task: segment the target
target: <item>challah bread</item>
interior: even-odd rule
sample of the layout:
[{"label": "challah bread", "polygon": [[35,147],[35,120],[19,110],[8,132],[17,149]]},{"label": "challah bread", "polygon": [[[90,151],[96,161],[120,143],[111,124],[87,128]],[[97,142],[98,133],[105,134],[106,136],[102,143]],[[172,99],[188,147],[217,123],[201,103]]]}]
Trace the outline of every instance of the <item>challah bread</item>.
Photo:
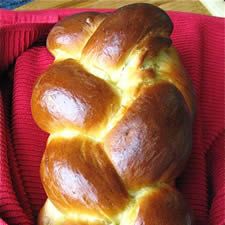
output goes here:
[{"label": "challah bread", "polygon": [[[91,134],[94,136],[98,134],[113,114],[118,110],[120,103],[120,99],[114,88],[109,86],[106,81],[94,76],[83,69],[83,67],[72,59],[66,59],[65,61],[61,61],[50,66],[48,70],[40,77],[34,89],[32,98],[35,103],[32,108],[33,112],[38,111],[38,113],[33,113],[33,117],[40,127],[47,132],[52,133],[64,130],[82,130],[86,133]],[[73,101],[75,97],[77,101]]]},{"label": "challah bread", "polygon": [[41,163],[41,179],[48,198],[39,215],[38,225],[144,225],[193,225],[191,213],[180,193],[175,189],[175,179],[181,174],[189,157],[191,149],[192,123],[194,112],[194,104],[191,84],[179,59],[177,52],[171,45],[170,35],[173,28],[172,22],[165,12],[155,6],[147,4],[133,4],[121,8],[112,13],[106,14],[90,12],[73,15],[64,19],[55,25],[48,35],[47,42],[47,48],[55,57],[55,61],[39,78],[34,87],[32,97],[32,114],[34,119],[39,127],[50,134]]}]

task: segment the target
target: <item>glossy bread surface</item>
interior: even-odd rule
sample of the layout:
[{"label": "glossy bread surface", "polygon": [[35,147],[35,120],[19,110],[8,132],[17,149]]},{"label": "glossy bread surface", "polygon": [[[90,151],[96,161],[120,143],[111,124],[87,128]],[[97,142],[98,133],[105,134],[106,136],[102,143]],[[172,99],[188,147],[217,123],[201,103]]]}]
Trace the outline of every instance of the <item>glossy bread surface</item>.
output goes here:
[{"label": "glossy bread surface", "polygon": [[192,123],[195,110],[191,83],[188,78],[170,38],[173,29],[173,25],[167,14],[160,9],[152,5],[140,3],[122,7],[112,13],[104,14],[93,12],[86,12],[65,18],[53,27],[47,39],[47,47],[55,58],[55,62],[41,75],[34,87],[31,104],[33,117],[39,127],[50,134],[41,163],[41,179],[48,198],[39,215],[38,225],[69,225],[192,225],[192,215],[181,195],[174,187],[175,180],[182,172],[188,160],[191,150]]},{"label": "glossy bread surface", "polygon": [[106,137],[105,144],[105,148],[117,171],[122,178],[125,184],[129,190],[138,189],[152,184],[157,181],[165,181],[169,182],[178,176],[188,157],[191,144],[190,140],[191,134],[191,119],[183,97],[174,85],[167,82],[159,82],[153,86],[145,87],[142,90],[139,97],[135,100],[125,114],[123,118],[110,132]]},{"label": "glossy bread surface", "polygon": [[41,176],[43,185],[48,196],[61,212],[75,212],[79,214],[85,213],[94,216],[101,216],[105,217],[112,216],[124,209],[129,199],[128,194],[124,186],[115,170],[100,144],[81,136],[71,137],[69,139],[65,137],[50,137],[49,142],[44,154],[41,165]]},{"label": "glossy bread surface", "polygon": [[89,40],[84,48],[82,55],[82,58],[89,61],[94,66],[98,67],[104,70],[108,70],[108,66],[111,69],[115,69],[125,63],[125,59],[138,42],[140,42],[147,36],[169,36],[172,31],[172,24],[169,17],[165,14],[159,9],[153,6],[146,4],[141,4],[137,8],[135,4],[134,4],[117,10],[106,18],[100,25],[93,36]]},{"label": "glossy bread surface", "polygon": [[117,94],[113,88],[103,80],[85,71],[82,66],[72,59],[68,59],[63,61],[57,62],[50,66],[46,72],[39,78],[33,90],[32,99],[32,111],[33,117],[38,125],[44,130],[50,133],[53,133],[58,131],[69,130],[73,131],[78,129],[86,133],[90,133],[94,136],[98,134],[103,126],[108,122],[111,115],[118,109],[120,100]]},{"label": "glossy bread surface", "polygon": [[170,225],[192,225],[192,216],[181,194],[171,187],[166,185],[161,185],[150,192],[144,197],[139,199],[139,207],[136,220],[135,219],[134,225],[141,225],[146,224],[153,225],[151,224],[158,225],[163,225],[161,224]]},{"label": "glossy bread surface", "polygon": [[50,32],[47,39],[47,46],[51,53],[56,55],[59,54],[67,55],[70,58],[80,59],[79,58],[82,50],[92,34],[98,27],[101,22],[105,19],[106,15],[94,12],[88,12],[80,14],[76,14],[66,18],[57,23],[54,27]]}]

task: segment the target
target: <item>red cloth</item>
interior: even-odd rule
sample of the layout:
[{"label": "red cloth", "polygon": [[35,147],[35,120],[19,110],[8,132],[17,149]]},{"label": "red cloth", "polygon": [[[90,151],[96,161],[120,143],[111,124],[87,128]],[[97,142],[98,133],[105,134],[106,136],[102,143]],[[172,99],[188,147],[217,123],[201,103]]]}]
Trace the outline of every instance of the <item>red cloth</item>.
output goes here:
[{"label": "red cloth", "polygon": [[[45,47],[45,38],[50,28],[63,16],[77,12],[85,11],[85,9],[73,9],[71,10],[58,10],[31,12],[12,12],[0,10],[0,143],[0,218],[0,224],[35,224],[35,220],[39,210],[46,198],[40,182],[39,171],[40,160],[45,146],[47,135],[36,126],[31,116],[30,107],[31,91],[35,80],[47,67],[54,60]],[[196,119],[193,130],[193,151],[188,165],[184,173],[178,180],[178,188],[183,194],[193,210],[196,220],[196,225],[225,225],[225,160],[224,141],[225,137],[224,120],[224,20],[225,19],[184,13],[169,12],[174,23],[173,42],[179,51],[184,64],[192,80],[196,95],[197,108]]]}]

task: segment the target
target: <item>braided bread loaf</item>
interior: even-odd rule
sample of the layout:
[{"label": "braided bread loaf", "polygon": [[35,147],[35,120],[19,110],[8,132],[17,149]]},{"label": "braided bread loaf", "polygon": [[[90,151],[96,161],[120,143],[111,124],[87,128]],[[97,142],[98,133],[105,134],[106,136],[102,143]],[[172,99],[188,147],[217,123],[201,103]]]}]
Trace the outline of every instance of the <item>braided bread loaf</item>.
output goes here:
[{"label": "braided bread loaf", "polygon": [[40,128],[50,134],[41,164],[41,179],[48,198],[39,215],[38,224],[73,225],[192,225],[192,216],[180,193],[175,188],[175,180],[182,171],[189,157],[191,148],[192,122],[194,108],[191,84],[186,75],[175,49],[171,45],[170,35],[173,28],[172,22],[165,12],[155,6],[147,4],[133,4],[121,8],[110,14],[102,14],[94,12],[89,12],[73,15],[64,19],[54,26],[47,38],[47,48],[55,57],[55,62],[39,78],[33,90],[32,99],[32,116]]}]

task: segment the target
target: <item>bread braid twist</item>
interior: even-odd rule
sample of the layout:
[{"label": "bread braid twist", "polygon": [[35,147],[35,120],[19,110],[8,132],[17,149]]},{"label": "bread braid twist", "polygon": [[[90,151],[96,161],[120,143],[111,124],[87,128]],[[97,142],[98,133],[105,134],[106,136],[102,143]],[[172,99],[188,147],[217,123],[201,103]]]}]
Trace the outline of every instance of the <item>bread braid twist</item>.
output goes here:
[{"label": "bread braid twist", "polygon": [[94,12],[89,12],[73,15],[64,19],[55,25],[49,34],[47,40],[47,48],[55,57],[55,62],[39,78],[33,90],[32,99],[32,111],[33,117],[39,127],[50,134],[41,163],[41,179],[48,198],[39,215],[39,224],[108,225],[188,225],[192,224],[192,217],[180,193],[175,190],[174,180],[182,171],[189,157],[191,148],[191,126],[194,110],[191,84],[186,75],[175,49],[171,45],[170,35],[173,29],[172,22],[165,12],[154,6],[147,4],[133,4],[121,8],[110,14],[102,14]]}]

